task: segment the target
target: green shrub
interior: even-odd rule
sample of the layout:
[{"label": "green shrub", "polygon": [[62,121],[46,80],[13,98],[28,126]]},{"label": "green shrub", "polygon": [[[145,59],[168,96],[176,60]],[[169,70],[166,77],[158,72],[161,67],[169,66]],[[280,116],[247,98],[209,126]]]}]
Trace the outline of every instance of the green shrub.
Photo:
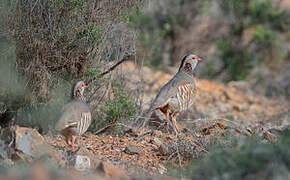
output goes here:
[{"label": "green shrub", "polygon": [[[135,54],[135,33],[116,18],[127,9],[139,3],[139,1],[118,0],[113,2],[87,0],[71,0],[67,1],[61,0],[51,1],[41,0],[37,1],[17,0],[12,3],[8,0],[0,1],[0,10],[1,40],[3,35],[13,46],[6,47],[12,47],[8,59],[2,62],[5,56],[1,57],[0,74],[7,78],[0,78],[0,81],[5,80],[4,85],[10,84],[1,88],[0,118],[4,117],[8,121],[14,119],[14,123],[27,126],[37,127],[46,131],[51,128],[57,119],[62,106],[68,101],[72,82],[81,79],[87,83],[90,82],[90,88],[86,95],[89,97],[94,90],[98,88],[99,79],[95,80],[97,74],[110,66],[109,61],[117,61],[128,55]],[[9,117],[6,115],[9,110]]]},{"label": "green shrub", "polygon": [[152,65],[156,67],[162,63],[160,55],[161,50],[160,47],[162,39],[165,36],[162,36],[162,27],[160,30],[160,24],[155,20],[154,15],[146,14],[145,12],[139,11],[135,8],[131,8],[129,12],[129,14],[127,23],[133,28],[139,31],[138,40],[144,51],[146,54],[146,56],[150,58],[147,62],[146,60],[146,65],[152,66],[150,65]]},{"label": "green shrub", "polygon": [[[245,80],[250,73],[254,66],[274,60],[279,61],[283,54],[279,45],[282,43],[277,33],[284,31],[287,23],[286,12],[282,11],[279,11],[273,7],[270,0],[262,0],[248,1],[239,0],[235,1],[226,1],[224,5],[224,12],[231,15],[233,20],[231,23],[231,27],[229,35],[217,41],[217,47],[220,53],[219,58],[218,59],[223,63],[222,68],[209,75],[216,76],[226,71],[225,81],[238,80]],[[255,29],[253,34],[244,34],[245,30]],[[243,40],[244,36],[249,36],[249,41]]]},{"label": "green shrub", "polygon": [[[173,26],[179,24],[177,25],[185,26],[183,16],[185,12],[180,9],[176,9],[175,7],[184,5],[184,1],[177,0],[171,1],[166,0],[164,1],[153,1],[151,2],[154,7],[149,11],[146,3],[143,10],[136,10],[136,8],[131,8],[129,12],[129,16],[127,22],[131,27],[135,29],[139,32],[138,37],[139,42],[141,51],[140,56],[146,58],[145,64],[154,68],[160,68],[164,62],[162,60],[162,54],[165,52],[171,55],[173,52],[173,48],[166,49],[164,48],[165,44],[173,44],[169,41],[171,41],[174,35],[174,31]],[[187,3],[192,7],[195,3],[188,1]],[[173,64],[176,62],[171,62],[171,58],[169,64]]]},{"label": "green shrub", "polygon": [[[99,63],[103,61],[114,60],[123,57],[115,57],[118,52],[114,52],[116,48],[121,49],[121,55],[125,54],[130,55],[133,53],[130,48],[134,45],[132,41],[126,40],[127,44],[121,44],[125,47],[112,47],[111,42],[116,46],[121,46],[116,41],[120,40],[114,34],[119,27],[118,34],[120,38],[125,36],[128,37],[129,31],[125,28],[121,29],[117,21],[111,21],[120,15],[119,13],[139,2],[121,1],[117,1],[114,3],[105,3],[93,1],[76,0],[62,1],[64,0],[50,1],[42,0],[35,2],[24,0],[18,0],[12,4],[5,0],[1,4],[1,9],[7,13],[1,13],[1,18],[6,26],[4,30],[8,37],[16,46],[16,61],[18,66],[17,70],[25,75],[27,82],[35,96],[44,102],[50,98],[50,93],[49,89],[55,84],[56,78],[60,78],[70,81],[80,78],[85,79],[85,75],[88,67],[92,66],[100,68]],[[105,9],[104,11],[98,11],[99,6]]]},{"label": "green shrub", "polygon": [[30,96],[29,89],[25,87],[25,79],[19,74],[15,68],[16,55],[15,54],[15,47],[4,38],[0,36],[0,85],[1,83],[0,90],[0,120],[1,120],[0,124],[2,127],[7,125],[12,124],[11,119],[17,114],[17,110],[22,107],[29,105],[31,101]]},{"label": "green shrub", "polygon": [[179,170],[182,174],[191,179],[280,179],[286,179],[289,177],[290,159],[290,150],[289,152],[290,144],[290,133],[281,138],[278,143],[260,143],[259,139],[252,138],[242,139],[233,139],[231,143],[227,147],[223,146],[213,146],[210,150],[211,153],[207,156],[199,160],[195,160],[181,171]]},{"label": "green shrub", "polygon": [[253,35],[253,39],[254,43],[258,45],[260,47],[256,48],[260,50],[274,48],[277,46],[277,40],[276,33],[272,31],[267,29],[264,27],[260,25],[258,25],[255,27],[255,31]]},{"label": "green shrub", "polygon": [[110,99],[106,99],[102,105],[99,106],[101,106],[96,116],[96,121],[91,125],[90,130],[94,132],[95,132],[105,127],[108,127],[110,133],[114,134],[118,134],[122,133],[123,125],[125,125],[129,123],[135,117],[137,109],[137,105],[135,99],[134,101],[133,97],[129,96],[127,91],[125,90],[124,85],[114,82],[113,85],[111,94],[112,98]]}]

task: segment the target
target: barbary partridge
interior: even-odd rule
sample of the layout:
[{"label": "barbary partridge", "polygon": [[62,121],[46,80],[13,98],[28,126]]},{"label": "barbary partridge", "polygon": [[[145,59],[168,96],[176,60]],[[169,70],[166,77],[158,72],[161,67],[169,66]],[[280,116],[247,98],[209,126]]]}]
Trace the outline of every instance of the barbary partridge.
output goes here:
[{"label": "barbary partridge", "polygon": [[76,145],[74,144],[76,136],[81,135],[86,132],[92,121],[91,112],[89,107],[86,103],[83,94],[84,91],[87,87],[83,81],[77,81],[79,82],[75,83],[72,89],[71,98],[72,98],[70,102],[64,106],[62,114],[57,124],[56,125],[56,130],[61,132],[62,135],[65,136],[67,143],[74,149]]},{"label": "barbary partridge", "polygon": [[[172,79],[163,86],[157,95],[151,106],[145,119],[142,126],[144,127],[149,121],[153,112],[157,110],[161,111],[165,115],[167,123],[167,132],[170,124],[172,125],[177,135],[180,131],[176,122],[176,116],[181,112],[189,108],[193,103],[193,98],[196,92],[196,87],[194,79],[194,71],[199,62],[201,58],[195,55],[191,54],[184,57],[182,61],[178,71]],[[172,124],[170,121],[170,116],[172,120]]]}]

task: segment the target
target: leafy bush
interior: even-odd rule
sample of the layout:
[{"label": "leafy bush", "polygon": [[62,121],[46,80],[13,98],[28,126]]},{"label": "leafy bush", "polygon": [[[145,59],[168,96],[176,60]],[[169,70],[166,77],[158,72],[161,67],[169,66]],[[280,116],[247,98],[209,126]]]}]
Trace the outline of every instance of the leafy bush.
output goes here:
[{"label": "leafy bush", "polygon": [[[69,80],[79,78],[84,78],[88,67],[97,64],[99,61],[112,60],[123,57],[113,57],[114,49],[108,42],[118,40],[112,36],[116,28],[117,23],[113,23],[113,19],[118,15],[118,11],[132,6],[133,2],[125,1],[121,1],[117,4],[91,1],[74,0],[66,1],[48,1],[42,0],[35,2],[23,0],[17,0],[17,2],[11,4],[5,1],[8,12],[2,16],[7,25],[7,30],[11,39],[16,42],[17,62],[19,68],[26,76],[29,84],[33,92],[41,99],[49,97],[49,88],[53,87],[55,81],[55,77],[60,77]],[[128,53],[132,53],[131,46],[124,45],[122,54]],[[119,30],[120,37],[127,36],[126,28],[123,32]],[[97,10],[100,5],[105,9],[105,12]],[[118,24],[118,28],[123,27]],[[116,41],[116,46],[119,45]]]},{"label": "leafy bush", "polygon": [[228,40],[224,40],[218,41],[217,46],[222,53],[221,54],[219,58],[223,62],[223,66],[222,70],[226,70],[228,71],[228,75],[226,80],[242,80],[246,78],[246,77],[250,72],[250,71],[254,66],[254,64],[257,59],[255,56],[251,56],[250,52],[244,49],[238,48],[233,48],[233,47],[235,43],[234,41]]},{"label": "leafy bush", "polygon": [[225,13],[231,16],[231,28],[228,36],[222,39],[217,41],[217,47],[220,52],[219,60],[223,63],[222,68],[215,73],[212,73],[213,77],[226,71],[226,75],[225,81],[238,80],[244,80],[251,71],[255,65],[258,65],[274,59],[276,61],[280,59],[283,53],[279,47],[280,40],[276,33],[278,32],[285,31],[287,26],[287,13],[283,11],[279,11],[273,7],[270,0],[262,0],[248,1],[239,0],[235,1],[223,1],[223,9]]},{"label": "leafy bush", "polygon": [[258,139],[234,139],[226,148],[224,145],[220,146],[215,146],[211,148],[211,154],[202,159],[193,161],[192,163],[179,172],[191,179],[280,179],[286,179],[289,177],[290,159],[290,152],[289,150],[290,146],[289,142],[290,138],[290,133],[281,138],[277,144],[267,143],[262,145]]},{"label": "leafy bush", "polygon": [[[1,73],[12,75],[18,78],[10,77],[0,79],[10,84],[3,94],[1,92],[1,111],[0,116],[8,120],[15,119],[17,124],[36,127],[40,128],[49,129],[58,118],[60,108],[68,99],[72,82],[81,79],[90,84],[90,90],[88,96],[92,96],[91,92],[98,88],[98,83],[103,80],[96,80],[96,75],[111,66],[110,61],[120,61],[123,57],[135,54],[135,33],[125,24],[117,19],[118,16],[128,8],[140,1],[118,0],[108,2],[105,0],[98,1],[90,0],[89,1],[77,0],[61,1],[63,0],[51,1],[42,0],[36,1],[18,0],[12,3],[9,1],[5,0],[0,2],[1,34],[15,46],[6,46],[12,48],[9,59],[2,63],[1,57]],[[7,117],[6,113],[8,108],[9,112]],[[7,67],[2,65],[7,63]],[[20,83],[16,82],[21,79]]]},{"label": "leafy bush", "polygon": [[144,3],[143,9],[141,10],[135,8],[131,8],[129,12],[130,14],[126,22],[133,28],[139,32],[139,37],[140,51],[139,49],[140,57],[146,58],[145,64],[154,68],[159,68],[165,65],[172,65],[177,63],[179,64],[180,59],[175,59],[173,42],[176,37],[177,31],[183,28],[188,28],[189,24],[188,22],[191,22],[193,17],[198,13],[202,7],[204,1],[178,0],[164,0],[160,1],[152,1],[146,4]]},{"label": "leafy bush", "polygon": [[91,126],[91,131],[95,132],[99,130],[100,129],[108,127],[109,128],[111,133],[116,134],[122,133],[122,125],[128,124],[135,116],[136,115],[137,107],[136,103],[133,98],[129,96],[127,92],[125,90],[123,85],[118,83],[113,83],[112,92],[112,100],[108,100],[104,102],[101,106],[96,117],[97,121],[94,122]]},{"label": "leafy bush", "polygon": [[276,33],[272,31],[267,29],[260,25],[258,25],[255,27],[255,31],[253,35],[253,39],[254,43],[259,45],[258,50],[260,50],[274,48],[277,46],[277,37]]}]

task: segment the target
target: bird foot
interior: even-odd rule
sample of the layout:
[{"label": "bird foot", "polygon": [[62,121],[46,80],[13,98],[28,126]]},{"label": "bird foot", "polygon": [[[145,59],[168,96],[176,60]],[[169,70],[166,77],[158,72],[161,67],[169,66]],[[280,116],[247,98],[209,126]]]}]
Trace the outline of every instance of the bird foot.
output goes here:
[{"label": "bird foot", "polygon": [[267,130],[265,133],[265,138],[270,142],[276,142],[279,140],[274,136],[276,135],[274,135],[270,132]]},{"label": "bird foot", "polygon": [[72,140],[70,141],[68,141],[68,143],[71,148],[71,150],[74,150],[79,146],[74,143],[75,139],[76,138],[72,138]]},{"label": "bird foot", "polygon": [[71,149],[74,150],[78,147],[78,146],[74,144],[75,145],[71,145]]},{"label": "bird foot", "polygon": [[74,141],[71,145],[71,147],[73,150],[79,147],[77,146],[79,145],[74,144]]}]

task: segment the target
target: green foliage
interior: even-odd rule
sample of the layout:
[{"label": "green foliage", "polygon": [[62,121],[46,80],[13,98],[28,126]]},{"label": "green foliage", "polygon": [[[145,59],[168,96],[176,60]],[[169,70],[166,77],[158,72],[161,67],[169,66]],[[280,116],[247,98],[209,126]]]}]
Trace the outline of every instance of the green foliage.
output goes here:
[{"label": "green foliage", "polygon": [[271,143],[265,144],[261,144],[259,139],[252,138],[240,139],[233,138],[232,142],[227,147],[223,146],[213,146],[210,151],[212,153],[200,160],[195,160],[182,171],[178,171],[191,179],[269,179],[287,179],[289,174],[290,162],[290,150],[289,152],[290,144],[290,134],[286,135],[280,139],[278,143],[272,144]]},{"label": "green foliage", "polygon": [[[124,27],[120,28],[116,17],[134,4],[128,1],[116,1],[116,3],[102,3],[92,0],[57,0],[53,1],[41,0],[37,1],[17,0],[13,3],[7,0],[0,1],[0,22],[1,28],[0,43],[2,43],[2,35],[15,45],[0,44],[1,59],[0,74],[0,81],[1,85],[0,90],[0,118],[20,125],[36,127],[46,132],[53,127],[54,123],[58,120],[61,108],[68,101],[72,82],[80,79],[86,82],[92,82],[89,93],[94,91],[95,86],[106,79],[92,81],[109,63],[103,61],[122,59],[124,54],[129,55],[134,52],[133,35],[128,33],[128,28]],[[105,9],[105,11],[98,11],[99,7]],[[126,39],[125,43],[120,41]]]},{"label": "green foliage", "polygon": [[[284,31],[287,23],[286,13],[282,11],[279,11],[273,7],[270,0],[260,0],[250,1],[239,0],[235,1],[226,1],[224,8],[225,13],[229,13],[233,18],[229,35],[220,40],[217,41],[217,47],[220,52],[219,60],[223,63],[222,69],[215,73],[210,73],[215,76],[223,72],[228,73],[224,81],[239,80],[244,80],[251,71],[255,65],[266,62],[274,59],[277,61],[282,57],[283,53],[279,47],[280,40],[277,34],[279,32]],[[245,31],[253,29],[253,33],[246,34]],[[245,40],[247,35],[249,40]]]},{"label": "green foliage", "polygon": [[234,80],[241,80],[245,79],[250,72],[258,58],[254,57],[256,56],[251,54],[246,50],[238,47],[234,48],[232,47],[235,46],[235,42],[226,39],[217,42],[217,46],[222,53],[221,54],[219,58],[223,63],[223,69],[227,69],[228,73],[228,75],[226,79],[227,81]]},{"label": "green foliage", "polygon": [[15,54],[15,47],[7,42],[4,38],[0,37],[0,85],[1,83],[0,90],[0,110],[1,126],[6,125],[12,123],[8,121],[10,121],[13,116],[17,113],[16,110],[29,104],[31,95],[25,85],[23,77],[16,71],[15,66],[16,57]]},{"label": "green foliage", "polygon": [[255,31],[253,35],[253,39],[254,43],[259,45],[259,50],[263,50],[264,48],[268,49],[270,48],[274,48],[277,44],[277,40],[276,33],[272,31],[267,29],[260,25],[258,25],[255,27]]},{"label": "green foliage", "polygon": [[[67,94],[60,91],[63,89],[67,89],[59,86],[55,88],[53,94],[53,98],[49,102],[45,103],[36,103],[35,97],[30,91],[29,87],[25,86],[25,80],[17,70],[16,71],[15,64],[16,58],[15,51],[15,47],[10,44],[3,38],[0,42],[0,65],[0,82],[1,86],[0,91],[0,100],[1,104],[0,108],[0,115],[6,114],[1,121],[1,126],[3,126],[15,123],[19,125],[26,126],[35,127],[46,132],[53,126],[58,117],[61,107],[64,104],[62,95]],[[66,83],[62,82],[63,87]],[[70,91],[66,92],[69,96]]]},{"label": "green foliage", "polygon": [[108,113],[107,120],[110,122],[115,122],[120,120],[118,119],[129,119],[135,115],[136,111],[134,103],[124,94],[117,93],[115,96],[116,100],[113,102],[111,102],[106,105],[107,107],[107,115]]},{"label": "green foliage", "polygon": [[279,29],[282,30],[284,25],[285,21],[284,17],[286,12],[282,12],[272,6],[272,1],[270,0],[257,0],[253,1],[249,1],[247,4],[247,8],[246,9],[248,16],[250,16],[252,19],[252,24],[258,24],[262,23],[265,24],[269,24],[269,25]]},{"label": "green foliage", "polygon": [[[91,0],[86,1],[82,0],[72,0],[66,1],[62,0],[52,1],[40,0],[36,2],[24,0],[18,0],[14,3],[10,3],[6,0],[0,5],[1,9],[5,9],[5,13],[0,14],[6,29],[5,30],[10,40],[16,43],[18,70],[25,75],[32,92],[41,101],[46,101],[49,97],[49,89],[55,84],[55,77],[64,79],[70,81],[75,79],[84,78],[84,74],[89,66],[96,65],[96,61],[102,61],[107,59],[107,57],[115,53],[113,47],[107,42],[112,40],[108,39],[114,29],[112,25],[114,22],[112,20],[125,10],[134,4],[129,2],[118,1],[114,4],[110,3],[102,3]],[[99,8],[104,8],[106,12],[95,10]],[[125,48],[118,48],[124,51]]]},{"label": "green foliage", "polygon": [[[131,27],[139,31],[138,39],[144,53],[150,63],[147,62],[145,65],[148,65],[154,67],[158,67],[162,64],[161,52],[163,51],[162,46],[163,41],[168,37],[172,35],[173,32],[172,25],[178,21],[178,17],[177,14],[171,14],[163,13],[159,11],[150,12],[150,13],[134,8],[130,8],[126,21]],[[177,1],[172,1],[173,4],[180,3]]]},{"label": "green foliage", "polygon": [[96,116],[97,121],[92,124],[90,130],[94,132],[100,129],[105,127],[109,127],[111,133],[116,134],[122,133],[122,125],[126,124],[132,120],[135,116],[137,111],[137,106],[135,101],[129,96],[127,91],[125,90],[123,85],[116,82],[112,86],[112,90],[113,88],[112,94],[113,98],[111,100],[107,100],[101,105],[99,113]]},{"label": "green foliage", "polygon": [[61,111],[64,105],[65,104],[70,101],[71,86],[72,85],[67,82],[60,81],[52,90],[51,88],[52,94],[52,98],[48,101],[44,103],[32,103],[18,109],[15,117],[15,124],[22,126],[36,128],[41,133],[46,133],[49,131],[54,132],[55,128],[54,128],[56,123],[61,115]]}]

